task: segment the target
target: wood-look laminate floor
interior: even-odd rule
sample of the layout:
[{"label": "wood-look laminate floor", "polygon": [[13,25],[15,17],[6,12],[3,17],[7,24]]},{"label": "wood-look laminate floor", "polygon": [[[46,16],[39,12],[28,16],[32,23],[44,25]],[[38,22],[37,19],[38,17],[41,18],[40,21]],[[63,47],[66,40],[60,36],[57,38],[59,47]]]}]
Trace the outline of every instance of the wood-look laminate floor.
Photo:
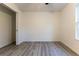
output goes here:
[{"label": "wood-look laminate floor", "polygon": [[0,56],[77,56],[77,54],[76,54],[68,49],[68,47],[66,50],[60,42],[25,42],[27,43],[23,43],[18,46],[17,46],[14,44],[12,44],[0,49]]}]

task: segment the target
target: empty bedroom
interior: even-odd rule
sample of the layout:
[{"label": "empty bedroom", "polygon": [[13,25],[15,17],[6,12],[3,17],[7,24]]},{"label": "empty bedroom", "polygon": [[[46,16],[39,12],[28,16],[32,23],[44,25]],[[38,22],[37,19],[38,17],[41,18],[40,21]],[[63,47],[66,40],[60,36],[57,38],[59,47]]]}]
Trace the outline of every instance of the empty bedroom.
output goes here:
[{"label": "empty bedroom", "polygon": [[78,19],[79,11],[78,13],[79,8],[79,4],[69,3],[0,3],[0,56],[78,56],[79,54],[79,34],[78,30],[79,31]]}]

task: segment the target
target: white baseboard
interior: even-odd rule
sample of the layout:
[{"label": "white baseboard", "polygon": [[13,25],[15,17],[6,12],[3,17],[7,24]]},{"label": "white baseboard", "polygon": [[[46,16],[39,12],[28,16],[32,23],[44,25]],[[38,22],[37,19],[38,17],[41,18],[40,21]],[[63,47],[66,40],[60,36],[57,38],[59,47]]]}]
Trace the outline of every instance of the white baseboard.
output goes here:
[{"label": "white baseboard", "polygon": [[18,45],[24,42],[61,42],[59,41],[21,41],[16,44],[17,45]]}]

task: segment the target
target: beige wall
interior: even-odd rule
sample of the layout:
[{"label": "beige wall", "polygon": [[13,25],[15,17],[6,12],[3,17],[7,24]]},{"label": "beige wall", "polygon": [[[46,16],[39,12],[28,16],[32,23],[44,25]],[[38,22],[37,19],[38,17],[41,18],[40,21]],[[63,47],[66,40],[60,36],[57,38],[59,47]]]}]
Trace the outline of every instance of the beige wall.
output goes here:
[{"label": "beige wall", "polygon": [[17,6],[13,3],[3,3],[5,6],[18,13],[21,12]]},{"label": "beige wall", "polygon": [[0,6],[0,48],[5,46],[13,42],[14,40],[15,42],[15,35],[16,37],[15,33],[16,35],[15,31],[16,25],[14,25],[16,19],[15,18],[15,13],[1,5]]},{"label": "beige wall", "polygon": [[79,54],[79,41],[75,39],[75,5],[73,4],[68,4],[61,12],[61,19],[62,17],[61,22],[61,31],[62,35],[61,33],[61,40],[62,38],[61,42],[62,42],[69,47],[74,51]]},{"label": "beige wall", "polygon": [[59,32],[58,34],[59,30],[59,12],[54,13],[52,12],[25,12],[21,14],[22,16],[22,17],[19,24],[20,28],[19,26],[19,34],[20,40],[18,41],[58,41],[59,39],[58,38],[59,34],[58,36]]}]

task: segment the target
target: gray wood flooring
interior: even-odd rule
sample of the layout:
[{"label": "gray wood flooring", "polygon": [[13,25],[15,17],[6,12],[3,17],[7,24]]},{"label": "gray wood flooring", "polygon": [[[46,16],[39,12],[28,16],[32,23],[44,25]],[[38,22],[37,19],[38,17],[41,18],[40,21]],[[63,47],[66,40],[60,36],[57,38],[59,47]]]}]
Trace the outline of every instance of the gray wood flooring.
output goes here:
[{"label": "gray wood flooring", "polygon": [[[77,56],[77,54],[73,52],[68,48],[67,47],[63,47],[64,45],[62,43],[58,42],[25,42],[23,43],[18,46],[17,47],[14,43],[0,49],[0,56]],[[66,48],[67,48],[67,49],[66,50]]]}]

